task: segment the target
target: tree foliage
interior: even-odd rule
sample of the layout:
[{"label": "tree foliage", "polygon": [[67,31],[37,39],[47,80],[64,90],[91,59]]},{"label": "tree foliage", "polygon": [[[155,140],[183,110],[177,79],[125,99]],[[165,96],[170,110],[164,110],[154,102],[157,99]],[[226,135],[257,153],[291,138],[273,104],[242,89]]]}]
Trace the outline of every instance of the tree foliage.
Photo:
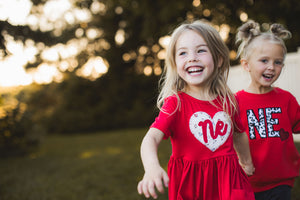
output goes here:
[{"label": "tree foliage", "polygon": [[[186,20],[205,19],[213,23],[218,28],[225,26],[229,27],[228,37],[225,42],[232,51],[236,49],[234,40],[237,28],[242,24],[241,14],[246,13],[249,19],[253,19],[261,23],[282,23],[292,32],[293,38],[287,42],[288,51],[295,51],[300,43],[300,25],[297,21],[300,11],[300,2],[296,0],[285,1],[255,0],[238,1],[234,0],[223,1],[219,0],[170,1],[164,0],[88,0],[78,1],[72,1],[70,11],[76,9],[90,14],[90,18],[86,20],[60,21],[60,26],[53,26],[49,29],[44,30],[40,27],[33,27],[29,25],[13,25],[8,20],[0,22],[0,46],[3,51],[2,55],[3,59],[10,54],[6,47],[6,39],[8,35],[24,43],[30,39],[38,46],[42,46],[35,55],[35,62],[28,62],[26,68],[35,68],[44,62],[58,66],[63,62],[70,63],[72,59],[77,61],[71,70],[60,70],[64,77],[64,81],[59,83],[53,83],[41,86],[37,91],[24,100],[34,119],[49,131],[67,133],[149,125],[155,116],[155,102],[157,94],[159,75],[153,73],[156,68],[163,69],[163,61],[157,54],[165,48],[159,41],[161,37],[168,35],[178,24]],[[108,72],[96,80],[90,80],[76,76],[76,74],[90,58],[100,56],[106,59],[109,64]],[[79,49],[77,54],[71,58],[60,55],[58,60],[53,61],[43,58],[43,51],[59,44],[65,46],[74,41],[80,42],[85,41],[85,47]],[[51,1],[37,0],[32,0],[32,6],[31,15],[43,16],[42,8]],[[147,66],[153,69],[151,76],[145,76],[143,70]],[[117,33],[121,33],[124,40],[118,43],[116,39]],[[55,24],[55,21],[48,21],[49,24]],[[238,62],[232,59],[232,65]],[[92,31],[98,33],[91,36]]]}]

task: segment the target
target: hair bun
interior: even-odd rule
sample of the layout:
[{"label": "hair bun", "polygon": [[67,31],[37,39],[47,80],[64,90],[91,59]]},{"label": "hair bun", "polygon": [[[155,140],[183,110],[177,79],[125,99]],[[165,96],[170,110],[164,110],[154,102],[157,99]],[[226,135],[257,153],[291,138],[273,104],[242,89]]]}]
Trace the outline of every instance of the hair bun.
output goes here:
[{"label": "hair bun", "polygon": [[253,21],[254,20],[249,20],[249,21],[242,25],[238,30],[239,30],[237,36],[237,40],[239,41],[241,40],[248,41],[254,37],[260,34],[260,28],[259,24]]},{"label": "hair bun", "polygon": [[282,39],[288,39],[292,37],[291,31],[290,33],[287,29],[286,29],[280,24],[272,24],[270,28],[270,31],[276,36]]}]

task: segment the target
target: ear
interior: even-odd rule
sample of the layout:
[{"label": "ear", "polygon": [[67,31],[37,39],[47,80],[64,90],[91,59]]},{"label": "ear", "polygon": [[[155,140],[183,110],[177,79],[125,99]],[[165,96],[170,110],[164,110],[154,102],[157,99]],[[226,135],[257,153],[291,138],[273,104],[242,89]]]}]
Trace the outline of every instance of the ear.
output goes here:
[{"label": "ear", "polygon": [[247,60],[243,59],[241,59],[240,62],[241,62],[241,66],[247,71],[250,72],[249,64]]},{"label": "ear", "polygon": [[219,69],[222,65],[223,63],[223,58],[221,57],[219,57],[218,61],[218,65],[217,65]]}]

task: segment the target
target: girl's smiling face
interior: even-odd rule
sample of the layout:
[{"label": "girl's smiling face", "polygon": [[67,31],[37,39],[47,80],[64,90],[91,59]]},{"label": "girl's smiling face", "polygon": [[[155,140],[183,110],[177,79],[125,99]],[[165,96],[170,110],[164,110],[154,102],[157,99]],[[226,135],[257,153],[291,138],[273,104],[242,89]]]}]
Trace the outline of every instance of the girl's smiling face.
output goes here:
[{"label": "girl's smiling face", "polygon": [[201,35],[196,32],[192,30],[187,30],[181,34],[176,43],[175,50],[175,61],[178,73],[181,78],[185,81],[186,85],[185,90],[190,91],[196,91],[206,89],[207,85],[205,84],[210,77],[213,73],[214,69],[214,63],[212,55],[208,47],[206,42]]},{"label": "girl's smiling face", "polygon": [[251,56],[246,60],[241,60],[241,63],[246,70],[250,73],[251,81],[249,88],[250,92],[260,93],[264,93],[268,92],[272,89],[272,85],[278,78],[281,73],[282,69],[284,65],[284,52],[282,46],[278,44],[272,43],[269,41],[260,40],[255,42],[259,45],[253,48]]}]

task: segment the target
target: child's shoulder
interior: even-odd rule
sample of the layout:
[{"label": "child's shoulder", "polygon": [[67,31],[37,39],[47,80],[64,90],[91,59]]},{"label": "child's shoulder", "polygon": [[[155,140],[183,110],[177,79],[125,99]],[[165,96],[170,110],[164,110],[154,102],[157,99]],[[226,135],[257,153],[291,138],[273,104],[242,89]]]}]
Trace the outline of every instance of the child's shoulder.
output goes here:
[{"label": "child's shoulder", "polygon": [[177,104],[178,102],[179,100],[180,102],[180,95],[178,92],[177,94],[173,94],[168,96],[164,99],[164,104]]},{"label": "child's shoulder", "polygon": [[178,92],[178,93],[170,95],[167,97],[166,96],[166,100],[172,100],[172,101],[176,100],[177,102],[178,98],[180,100],[187,97],[186,93],[182,92]]},{"label": "child's shoulder", "polygon": [[290,92],[284,89],[278,87],[274,87],[273,91],[277,94],[281,94],[292,95]]},{"label": "child's shoulder", "polygon": [[247,95],[247,92],[244,90],[240,90],[238,91],[234,94],[234,95],[237,100],[241,98],[244,98],[242,97]]},{"label": "child's shoulder", "polygon": [[295,97],[291,92],[281,88],[277,87],[276,86],[273,90],[273,92],[276,96],[280,96],[280,98],[286,98],[290,99],[292,98],[294,99]]},{"label": "child's shoulder", "polygon": [[245,89],[244,91],[243,89],[238,91],[235,93],[235,96],[238,96],[245,93]]}]

